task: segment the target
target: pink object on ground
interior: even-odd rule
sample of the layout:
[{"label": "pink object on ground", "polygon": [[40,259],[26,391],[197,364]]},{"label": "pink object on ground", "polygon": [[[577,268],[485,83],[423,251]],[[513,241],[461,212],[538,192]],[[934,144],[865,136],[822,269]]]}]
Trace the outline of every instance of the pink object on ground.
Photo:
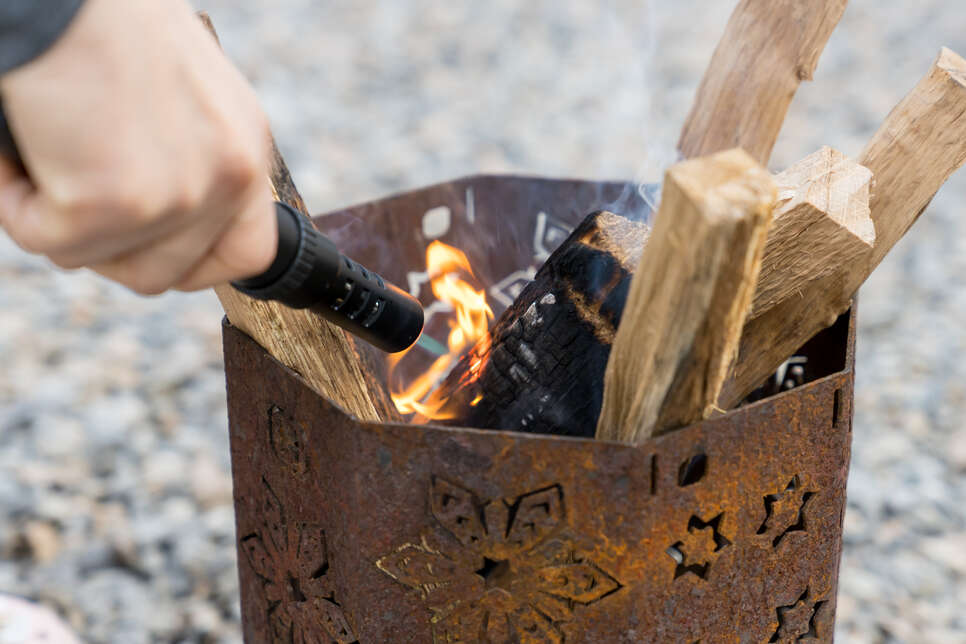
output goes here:
[{"label": "pink object on ground", "polygon": [[0,595],[0,644],[80,644],[80,640],[71,631],[64,622],[50,610],[40,605],[7,595]]}]

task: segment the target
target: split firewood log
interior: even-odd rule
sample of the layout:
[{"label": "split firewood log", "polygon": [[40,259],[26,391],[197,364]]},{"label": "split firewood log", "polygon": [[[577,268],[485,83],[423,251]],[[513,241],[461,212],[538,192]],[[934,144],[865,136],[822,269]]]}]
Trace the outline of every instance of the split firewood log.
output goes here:
[{"label": "split firewood log", "polygon": [[596,438],[634,443],[712,415],[720,389],[737,349],[744,320],[751,305],[778,190],[770,174],[744,151],[736,149],[672,165],[665,175],[662,200],[648,244],[634,278],[606,370],[603,405],[597,426]]},{"label": "split firewood log", "polygon": [[[766,249],[765,266],[752,313],[744,329],[735,369],[722,390],[718,405],[727,410],[751,392],[790,355],[847,309],[855,292],[896,243],[915,222],[950,175],[966,162],[966,60],[944,47],[926,76],[893,110],[866,147],[859,160],[869,171],[828,150],[812,161],[829,169],[827,174],[793,199],[801,202],[798,214],[776,217],[776,227]],[[794,249],[790,241],[798,239],[797,260],[790,262],[783,248]],[[825,230],[805,225],[813,216],[822,221]],[[875,179],[869,206],[864,206],[871,176]],[[802,186],[800,177],[787,176],[784,182]],[[871,217],[875,233],[866,220]]]},{"label": "split firewood log", "polygon": [[[369,369],[368,348],[322,318],[305,310],[290,309],[278,303],[255,300],[225,284],[214,289],[231,323],[250,336],[278,360],[301,375],[303,379],[319,393],[341,406],[347,412],[365,421],[396,420],[400,417],[389,397],[385,377],[380,377]],[[273,140],[271,166],[268,170],[273,195],[275,199],[286,203],[307,216],[307,209]],[[217,40],[212,23],[206,14],[198,15]]]},{"label": "split firewood log", "polygon": [[873,270],[891,249],[915,222],[950,175],[966,162],[966,59],[947,48],[942,48],[937,58],[924,78],[892,111],[861,154],[860,162],[874,172],[875,182],[871,206],[877,237],[869,271]]},{"label": "split firewood log", "polygon": [[829,326],[849,307],[853,294],[868,274],[866,270],[875,238],[875,230],[870,214],[869,203],[872,172],[832,148],[824,148],[776,176],[780,198],[767,244],[752,309],[743,329],[737,358],[718,399],[719,409],[730,409],[755,389],[815,334]]},{"label": "split firewood log", "polygon": [[736,147],[743,148],[761,164],[767,164],[793,97],[801,82],[811,79],[828,39],[844,12],[848,0],[741,0],[731,17],[704,76],[682,132],[678,147],[684,158],[693,158]]}]

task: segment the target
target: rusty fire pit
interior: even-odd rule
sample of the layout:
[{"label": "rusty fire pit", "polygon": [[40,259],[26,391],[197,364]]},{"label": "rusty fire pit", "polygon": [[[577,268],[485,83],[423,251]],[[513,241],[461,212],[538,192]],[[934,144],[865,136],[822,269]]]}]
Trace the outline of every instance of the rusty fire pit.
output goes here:
[{"label": "rusty fire pit", "polygon": [[[581,439],[469,429],[357,422],[316,392],[227,322],[224,330],[244,633],[247,642],[422,643],[426,642],[671,643],[832,641],[850,446],[855,316],[852,312],[801,349],[807,359],[804,385],[635,447]],[[621,184],[482,176],[448,183],[339,212],[317,220],[343,250],[420,297],[430,317],[426,333],[439,339],[443,329],[421,270],[426,242],[437,237],[467,252],[499,315],[541,263],[588,211],[604,208],[645,218],[650,210],[638,191]]]}]

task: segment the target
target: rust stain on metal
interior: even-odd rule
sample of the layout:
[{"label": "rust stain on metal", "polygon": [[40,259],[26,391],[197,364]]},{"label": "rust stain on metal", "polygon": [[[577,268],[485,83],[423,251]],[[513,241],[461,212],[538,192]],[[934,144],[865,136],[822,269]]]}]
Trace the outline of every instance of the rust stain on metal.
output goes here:
[{"label": "rust stain on metal", "polygon": [[[226,323],[224,330],[244,633],[247,642],[495,642],[831,642],[851,437],[854,313],[805,347],[809,371],[802,386],[634,447],[582,439],[458,428],[358,422],[318,395],[242,333]],[[410,231],[426,210],[445,204],[459,220],[468,194],[475,195],[473,225],[493,225],[518,203],[521,222],[511,224],[526,245],[503,244],[505,257],[482,257],[480,273],[493,285],[546,249],[549,240],[532,236],[536,213],[571,200],[582,213],[608,204],[595,203],[604,185],[486,177],[455,182],[352,209],[330,221],[332,227],[368,219],[383,227],[393,211],[393,232]],[[406,285],[406,273],[386,276]],[[449,236],[469,239],[462,228]]]}]

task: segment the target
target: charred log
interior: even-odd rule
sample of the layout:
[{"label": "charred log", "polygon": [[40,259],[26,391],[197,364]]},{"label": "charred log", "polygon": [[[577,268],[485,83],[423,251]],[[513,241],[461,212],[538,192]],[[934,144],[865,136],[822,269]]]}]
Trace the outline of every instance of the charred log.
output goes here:
[{"label": "charred log", "polygon": [[489,337],[463,358],[432,397],[448,400],[442,411],[450,417],[442,423],[451,425],[593,437],[602,402],[601,381],[635,270],[649,230],[646,224],[604,211],[590,214],[548,260],[510,308],[495,322]]}]

